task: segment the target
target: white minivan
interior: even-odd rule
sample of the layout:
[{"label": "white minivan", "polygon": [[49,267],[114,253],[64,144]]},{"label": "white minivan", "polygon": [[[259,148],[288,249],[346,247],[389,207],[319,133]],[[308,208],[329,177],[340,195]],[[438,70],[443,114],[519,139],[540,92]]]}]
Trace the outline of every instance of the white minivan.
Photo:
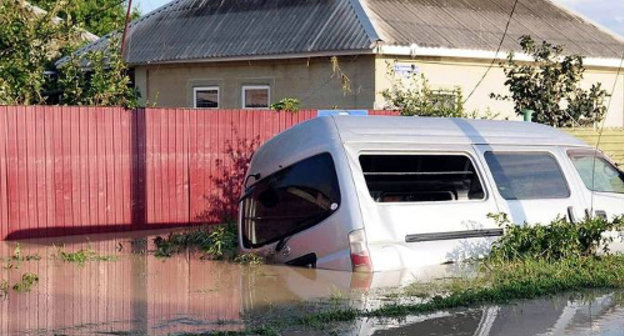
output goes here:
[{"label": "white minivan", "polygon": [[493,241],[504,233],[487,214],[506,212],[515,223],[548,223],[559,215],[575,222],[590,214],[611,217],[624,214],[624,173],[607,157],[582,141],[553,128],[529,122],[497,121],[436,118],[374,116],[325,116],[302,123],[275,136],[256,152],[250,164],[241,201],[239,220],[239,243],[242,251],[259,253],[272,262],[329,269],[376,272],[445,264],[485,254]]}]

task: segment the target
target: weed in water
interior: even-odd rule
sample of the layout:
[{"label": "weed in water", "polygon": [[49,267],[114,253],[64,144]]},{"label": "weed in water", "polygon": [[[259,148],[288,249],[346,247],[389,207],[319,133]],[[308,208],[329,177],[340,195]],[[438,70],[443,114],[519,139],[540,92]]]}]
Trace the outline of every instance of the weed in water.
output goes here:
[{"label": "weed in water", "polygon": [[265,261],[263,257],[257,254],[253,253],[244,253],[240,254],[234,258],[234,262],[241,264],[250,265],[260,265],[265,263]]},{"label": "weed in water", "polygon": [[26,292],[30,292],[33,286],[39,282],[39,278],[37,274],[31,273],[27,273],[23,274],[19,282],[13,285],[12,289],[17,292],[19,293]]},{"label": "weed in water", "polygon": [[335,305],[333,306],[338,305],[342,303],[346,300],[346,297],[342,291],[335,286],[333,284],[330,289],[330,293],[329,300],[330,304]]},{"label": "weed in water", "polygon": [[97,252],[90,248],[88,249],[81,249],[77,251],[73,252],[66,252],[64,247],[57,250],[56,257],[65,262],[71,263],[75,263],[82,266],[87,262],[94,261],[116,261],[117,257],[113,255],[99,255]]},{"label": "weed in water", "polygon": [[189,251],[195,251],[201,253],[201,259],[218,260],[229,260],[243,264],[256,265],[264,263],[264,259],[258,255],[249,253],[239,254],[237,236],[237,226],[233,223],[203,226],[183,232],[171,233],[167,238],[157,237],[154,240],[156,247],[155,255],[159,257],[169,257],[173,255]]},{"label": "weed in water", "polygon": [[18,269],[22,262],[33,261],[37,261],[42,258],[37,254],[26,254],[26,255],[22,253],[21,244],[17,243],[15,248],[13,254],[5,259],[6,264],[2,267],[5,269]]},{"label": "weed in water", "polygon": [[271,326],[263,326],[265,325],[239,331],[216,331],[212,332],[192,333],[191,332],[179,334],[182,336],[238,336],[247,335],[270,336],[277,336],[281,335],[278,329]]},{"label": "weed in water", "polygon": [[7,280],[1,280],[0,283],[0,299],[3,299],[7,297],[9,289],[9,284]]},{"label": "weed in water", "polygon": [[13,256],[10,257],[11,260],[23,262],[21,261],[37,261],[41,259],[41,258],[38,254],[26,255],[22,254],[21,246],[18,242],[14,250]]}]

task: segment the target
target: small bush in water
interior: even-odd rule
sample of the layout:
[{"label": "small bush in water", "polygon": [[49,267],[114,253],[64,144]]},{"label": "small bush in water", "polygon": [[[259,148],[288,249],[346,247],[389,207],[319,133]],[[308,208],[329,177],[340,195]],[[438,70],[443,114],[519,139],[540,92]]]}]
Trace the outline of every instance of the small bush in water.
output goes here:
[{"label": "small bush in water", "polygon": [[39,282],[39,278],[37,274],[33,273],[24,273],[20,281],[13,285],[13,290],[17,292],[30,292],[33,286]]},{"label": "small bush in water", "polygon": [[64,262],[75,263],[81,266],[90,261],[116,261],[117,257],[113,255],[99,255],[97,252],[90,248],[88,249],[81,249],[77,251],[73,252],[68,252],[63,248],[58,248],[56,256],[57,257]]},{"label": "small bush in water", "polygon": [[189,230],[184,232],[172,233],[166,238],[157,237],[153,240],[157,248],[155,254],[156,256],[165,257],[169,257],[175,254],[187,251],[197,251],[201,253],[203,259],[220,260],[231,260],[239,263],[250,264],[258,264],[263,263],[263,258],[255,254],[239,254],[238,247],[238,238],[236,225],[232,223],[224,224],[203,226],[196,229]]},{"label": "small bush in water", "polygon": [[590,256],[595,255],[600,252],[608,253],[608,245],[614,238],[604,234],[614,230],[621,230],[624,226],[624,217],[618,217],[610,221],[602,218],[588,218],[578,223],[572,223],[563,218],[557,218],[548,225],[517,225],[510,222],[506,214],[490,215],[504,229],[505,233],[492,247],[490,260],[503,260],[508,261],[525,258],[552,260],[558,260],[571,257]]}]

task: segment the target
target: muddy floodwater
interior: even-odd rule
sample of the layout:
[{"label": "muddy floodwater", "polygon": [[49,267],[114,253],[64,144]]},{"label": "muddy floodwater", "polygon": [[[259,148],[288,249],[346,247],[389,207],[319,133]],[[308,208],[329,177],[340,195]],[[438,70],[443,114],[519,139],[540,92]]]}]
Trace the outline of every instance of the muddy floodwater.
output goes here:
[{"label": "muddy floodwater", "polygon": [[[0,285],[4,280],[6,293],[0,300],[0,335],[170,335],[216,331],[239,331],[270,321],[287,321],[310,312],[338,307],[369,308],[393,302],[387,294],[399,286],[407,284],[415,275],[408,272],[368,275],[267,265],[249,266],[203,260],[187,254],[166,258],[157,258],[151,253],[153,236],[164,232],[151,232],[148,238],[144,232],[19,242],[0,242],[0,254],[3,258],[0,270]],[[516,302],[510,305],[451,310],[397,319],[361,319],[329,326],[322,330],[286,325],[283,333],[301,335],[341,334],[348,335],[622,335],[624,331],[624,293],[596,291],[584,293],[570,293],[550,298]],[[59,253],[82,250],[92,250],[104,259],[84,262],[63,260]],[[13,285],[22,283],[24,274],[34,274],[39,279],[27,290],[13,290]]]}]

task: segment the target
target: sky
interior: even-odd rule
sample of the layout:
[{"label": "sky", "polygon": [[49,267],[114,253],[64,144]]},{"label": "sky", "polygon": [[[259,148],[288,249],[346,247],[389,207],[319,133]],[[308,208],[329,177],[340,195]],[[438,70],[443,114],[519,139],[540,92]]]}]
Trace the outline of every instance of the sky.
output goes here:
[{"label": "sky", "polygon": [[[624,0],[553,0],[559,2],[584,15],[596,22],[623,36],[624,36]],[[148,13],[171,0],[134,0],[135,5],[137,2],[142,14]]]}]

